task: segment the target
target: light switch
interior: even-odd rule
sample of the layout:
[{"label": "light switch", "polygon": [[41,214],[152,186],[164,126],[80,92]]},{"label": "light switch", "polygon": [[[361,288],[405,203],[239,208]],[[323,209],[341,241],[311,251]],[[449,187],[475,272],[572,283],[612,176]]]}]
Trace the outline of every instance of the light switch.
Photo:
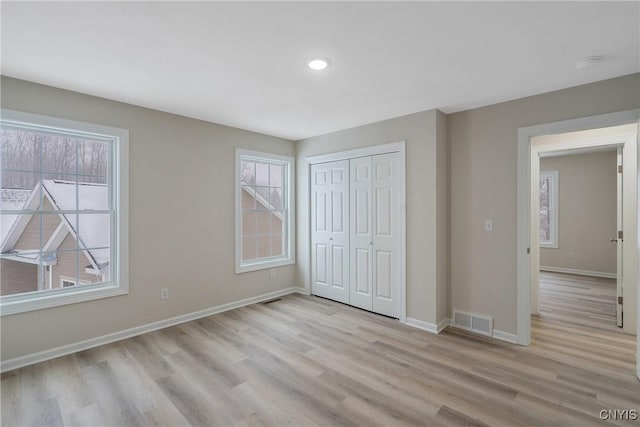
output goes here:
[{"label": "light switch", "polygon": [[489,219],[486,219],[484,222],[484,231],[487,232],[492,232],[493,230],[493,221]]}]

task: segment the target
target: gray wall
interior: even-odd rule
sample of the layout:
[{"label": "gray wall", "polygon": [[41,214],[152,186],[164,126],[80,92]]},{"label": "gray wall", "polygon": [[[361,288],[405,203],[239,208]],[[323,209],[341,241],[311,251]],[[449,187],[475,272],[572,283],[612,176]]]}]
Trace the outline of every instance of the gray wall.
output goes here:
[{"label": "gray wall", "polygon": [[[451,253],[450,282],[452,294],[452,307],[465,311],[493,316],[495,329],[516,334],[516,304],[517,176],[517,129],[521,127],[631,109],[640,107],[640,73],[622,77],[457,113],[449,115],[450,181],[450,237]],[[490,233],[483,231],[483,219],[494,219],[494,231]]]},{"label": "gray wall", "polygon": [[[9,78],[2,77],[1,103],[4,108],[130,129],[130,291],[127,295],[2,317],[1,328],[2,342],[1,359],[5,360],[56,347],[289,287],[294,285],[295,266],[279,267],[275,278],[271,278],[268,270],[239,274],[234,273],[234,151],[236,147],[295,156],[294,142],[201,121]],[[164,301],[159,298],[161,288],[169,288],[170,298]]]},{"label": "gray wall", "polygon": [[446,297],[447,287],[447,257],[446,236],[447,214],[446,197],[447,157],[446,116],[437,110],[430,110],[304,140],[297,142],[297,238],[298,283],[303,283],[310,288],[309,166],[304,157],[406,140],[406,166],[407,188],[406,213],[407,245],[406,258],[407,280],[407,317],[435,324],[444,318],[448,310]]},{"label": "gray wall", "polygon": [[[516,333],[516,179],[517,128],[526,126],[640,107],[640,73],[445,116],[435,109],[300,141],[296,145],[289,141],[8,78],[2,77],[2,107],[130,129],[130,218],[131,290],[130,295],[2,317],[2,361],[12,358],[296,285],[309,285],[309,190],[307,156],[405,140],[407,144],[407,316],[434,324],[450,314],[450,307],[494,317],[496,329]],[[233,199],[234,147],[297,156],[297,266],[280,267],[274,279],[265,271],[234,275]],[[494,219],[494,233],[483,232],[483,219]],[[159,289],[170,287],[170,299],[159,300]]]},{"label": "gray wall", "polygon": [[558,248],[540,248],[540,266],[574,269],[616,274],[616,245],[608,240],[616,235],[616,196],[617,180],[615,151],[584,154],[545,158],[540,159],[540,171],[558,171]]}]

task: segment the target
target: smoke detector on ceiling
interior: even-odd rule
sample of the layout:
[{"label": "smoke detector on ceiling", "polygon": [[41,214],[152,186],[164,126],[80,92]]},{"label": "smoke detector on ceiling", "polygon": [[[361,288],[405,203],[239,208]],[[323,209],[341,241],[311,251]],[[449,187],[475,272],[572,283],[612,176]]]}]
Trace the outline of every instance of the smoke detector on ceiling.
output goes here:
[{"label": "smoke detector on ceiling", "polygon": [[602,56],[590,56],[579,59],[576,63],[576,69],[580,71],[585,71],[590,69],[594,67],[598,62],[602,60]]}]

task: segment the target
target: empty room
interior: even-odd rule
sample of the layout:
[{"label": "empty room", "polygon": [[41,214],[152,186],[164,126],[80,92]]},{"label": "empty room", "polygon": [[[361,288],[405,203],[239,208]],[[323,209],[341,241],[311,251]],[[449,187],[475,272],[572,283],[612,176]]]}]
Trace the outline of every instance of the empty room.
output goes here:
[{"label": "empty room", "polygon": [[0,422],[2,426],[538,426],[638,425],[640,421],[638,247],[640,84],[640,2],[621,2],[417,2],[1,1],[0,6]]}]

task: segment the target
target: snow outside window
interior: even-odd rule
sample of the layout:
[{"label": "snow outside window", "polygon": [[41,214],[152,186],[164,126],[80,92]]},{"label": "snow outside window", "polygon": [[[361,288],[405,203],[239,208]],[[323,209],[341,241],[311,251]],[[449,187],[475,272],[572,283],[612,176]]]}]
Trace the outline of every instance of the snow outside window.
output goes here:
[{"label": "snow outside window", "polygon": [[127,292],[126,263],[122,258],[126,244],[126,207],[121,203],[126,192],[126,173],[122,173],[127,154],[128,134],[125,130],[4,110],[0,122],[0,262],[3,276],[0,291],[2,313],[7,314],[119,294]]},{"label": "snow outside window", "polygon": [[236,273],[272,267],[293,263],[293,231],[292,200],[293,158],[280,156],[237,149],[236,178]]},{"label": "snow outside window", "polygon": [[540,247],[558,248],[558,171],[540,171],[540,189],[539,193],[540,197],[539,214],[540,225],[539,232]]}]

